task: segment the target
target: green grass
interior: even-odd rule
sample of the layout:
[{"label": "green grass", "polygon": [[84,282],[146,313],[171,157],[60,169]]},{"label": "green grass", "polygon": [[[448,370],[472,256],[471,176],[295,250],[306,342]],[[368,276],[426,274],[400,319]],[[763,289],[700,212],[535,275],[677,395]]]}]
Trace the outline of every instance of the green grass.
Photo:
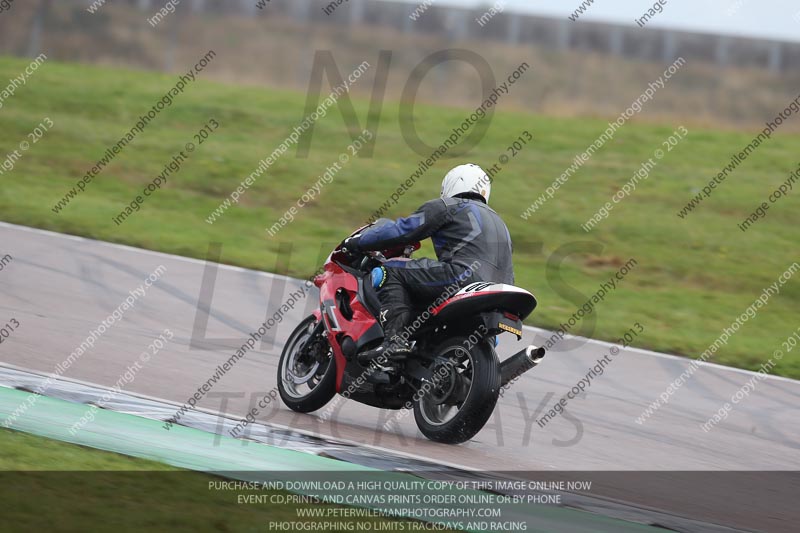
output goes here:
[{"label": "green grass", "polygon": [[7,429],[0,429],[0,471],[128,471],[133,472],[152,471],[177,472],[182,470],[163,463],[136,458],[58,441]]},{"label": "green grass", "polygon": [[[57,441],[0,428],[0,494],[3,498],[3,531],[187,531],[266,531],[269,522],[298,521],[297,509],[315,506],[338,507],[325,504],[283,504],[279,505],[238,503],[237,495],[257,494],[261,495],[288,494],[284,492],[210,489],[208,483],[224,479],[202,473],[183,470],[160,463]],[[358,520],[373,523],[388,521],[371,517],[359,517],[354,519],[326,518],[328,522],[343,524]],[[318,528],[317,531],[345,531],[338,528]]]},{"label": "green grass", "polygon": [[[113,162],[61,215],[50,209],[174,82],[174,76],[49,62],[0,109],[0,159],[47,116],[56,126],[26,153],[13,171],[0,177],[0,216],[8,221],[194,257],[204,258],[209,242],[223,242],[223,262],[264,270],[286,269],[290,275],[307,276],[318,268],[321,255],[372,214],[416,168],[419,156],[406,146],[400,131],[397,102],[385,102],[374,157],[353,159],[322,192],[321,198],[300,211],[296,220],[271,239],[265,232],[317,179],[350,142],[337,109],[318,123],[308,158],[296,158],[293,150],[285,155],[213,226],[204,219],[302,120],[305,95],[263,88],[231,86],[201,81],[193,85]],[[519,215],[605,129],[607,120],[562,118],[498,112],[482,142],[465,157],[440,160],[388,214],[402,216],[437,194],[442,176],[453,165],[468,160],[490,167],[524,129],[536,137],[496,178],[491,203],[507,222],[515,242],[516,283],[536,293],[541,305],[528,322],[553,328],[567,318],[630,257],[639,264],[597,309],[594,332],[587,327],[575,331],[614,341],[637,321],[646,329],[634,345],[697,357],[769,285],[797,259],[798,200],[791,195],[772,206],[767,216],[745,234],[735,227],[797,166],[797,136],[778,132],[684,221],[675,214],[756,132],[725,132],[692,128],[687,139],[665,157],[649,177],[589,235],[579,226],[607,201],[680,124],[627,124],[533,217],[525,222]],[[796,329],[800,302],[798,280],[791,280],[712,360],[754,370]],[[211,117],[222,126],[142,209],[119,228],[111,221]],[[440,144],[464,118],[467,110],[416,106],[416,129],[429,144]],[[789,353],[774,372],[800,378],[800,358]],[[565,244],[576,243],[557,271],[547,274],[548,259]],[[27,62],[0,58],[0,80],[17,75]],[[364,125],[369,102],[354,101],[358,117]],[[291,244],[291,257],[276,258],[281,243]]]}]

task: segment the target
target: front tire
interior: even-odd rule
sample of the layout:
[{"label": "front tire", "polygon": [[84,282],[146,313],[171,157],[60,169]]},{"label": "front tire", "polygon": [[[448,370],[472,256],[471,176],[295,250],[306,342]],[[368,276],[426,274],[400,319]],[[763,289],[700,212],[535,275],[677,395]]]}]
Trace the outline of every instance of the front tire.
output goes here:
[{"label": "front tire", "polygon": [[[432,366],[433,375],[441,377],[431,382],[425,382],[418,393],[418,398],[414,405],[414,414],[417,425],[422,433],[432,441],[450,444],[458,444],[467,441],[480,431],[491,416],[498,399],[501,381],[498,358],[493,349],[483,341],[472,347],[466,337],[453,337],[440,344],[434,351],[437,363]],[[446,361],[452,362],[448,367]]]},{"label": "front tire", "polygon": [[318,410],[329,402],[335,394],[335,380],[336,370],[332,352],[327,340],[322,333],[314,333],[318,322],[313,315],[303,320],[292,333],[284,346],[279,362],[277,379],[279,393],[282,400],[293,411],[306,413]]}]

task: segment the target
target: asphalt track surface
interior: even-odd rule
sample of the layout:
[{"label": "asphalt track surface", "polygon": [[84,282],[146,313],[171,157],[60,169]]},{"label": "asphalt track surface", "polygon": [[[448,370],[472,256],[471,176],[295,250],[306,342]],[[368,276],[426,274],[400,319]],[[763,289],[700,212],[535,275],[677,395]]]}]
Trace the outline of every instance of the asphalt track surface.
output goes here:
[{"label": "asphalt track surface", "polygon": [[[567,338],[550,351],[544,361],[505,392],[487,426],[470,442],[455,447],[429,442],[418,433],[411,413],[401,416],[346,400],[338,403],[333,415],[323,420],[319,413],[298,414],[275,402],[257,416],[261,422],[358,443],[461,468],[488,471],[800,471],[800,382],[772,376],[756,380],[753,373],[706,363],[649,418],[640,425],[635,419],[691,364],[689,359],[635,349],[622,349],[582,396],[569,400],[566,415],[558,416],[542,428],[534,421],[569,391],[612,347],[606,342]],[[53,372],[160,264],[167,268],[160,279],[63,376],[111,387],[156,337],[168,327],[176,337],[138,372],[125,391],[183,403],[201,387],[261,323],[302,285],[302,281],[270,274],[186,258],[0,223],[1,254],[14,258],[0,270],[0,325],[14,318],[21,325],[0,347],[0,362],[40,372]],[[242,358],[198,403],[198,407],[240,418],[276,385],[277,362],[284,339],[317,302],[313,292],[266,336],[275,335]],[[551,333],[527,327],[522,342],[503,334],[498,351],[501,359],[533,342],[538,344]],[[749,381],[755,387],[723,420],[707,433],[700,427]],[[198,307],[202,290],[212,299],[206,327]],[[214,338],[226,338],[228,347],[213,349],[190,346]],[[636,488],[609,491],[612,498],[636,501]],[[674,496],[677,507],[681,496],[665,490],[664,500]],[[776,347],[765,347],[764,362]],[[397,421],[387,429],[385,424],[391,417]]]}]

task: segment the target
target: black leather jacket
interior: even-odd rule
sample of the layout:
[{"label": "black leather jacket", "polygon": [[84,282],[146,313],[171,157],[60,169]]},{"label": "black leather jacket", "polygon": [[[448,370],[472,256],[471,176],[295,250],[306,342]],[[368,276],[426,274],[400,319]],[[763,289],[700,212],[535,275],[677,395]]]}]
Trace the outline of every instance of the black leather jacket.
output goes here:
[{"label": "black leather jacket", "polygon": [[369,228],[360,236],[359,245],[364,250],[379,250],[431,238],[439,261],[467,267],[476,261],[480,264],[474,275],[482,281],[513,284],[512,242],[506,225],[497,213],[484,203],[478,200],[459,198],[437,198],[424,204],[410,216]]}]

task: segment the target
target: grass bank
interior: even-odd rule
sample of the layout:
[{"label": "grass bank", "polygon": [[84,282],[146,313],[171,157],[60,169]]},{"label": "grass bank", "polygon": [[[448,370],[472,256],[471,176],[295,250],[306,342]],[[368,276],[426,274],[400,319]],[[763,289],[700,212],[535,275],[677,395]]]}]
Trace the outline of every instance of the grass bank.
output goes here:
[{"label": "grass bank", "polygon": [[[205,219],[302,120],[305,94],[296,93],[200,81],[191,85],[132,142],[58,215],[51,209],[175,82],[175,77],[134,71],[48,62],[0,109],[0,161],[48,117],[55,125],[14,163],[14,168],[0,176],[0,216],[3,220],[203,259],[210,242],[223,242],[223,262],[299,276],[311,275],[330,246],[371,215],[416,170],[420,156],[407,147],[400,131],[397,102],[385,102],[373,158],[353,157],[287,227],[271,238],[266,232],[346,150],[350,140],[338,110],[318,122],[308,157],[298,158],[293,148],[284,155],[212,226]],[[514,241],[517,282],[537,294],[541,304],[529,323],[552,328],[565,321],[631,257],[638,264],[574,332],[614,341],[637,321],[646,329],[634,344],[642,347],[696,357],[798,258],[797,231],[800,214],[792,194],[772,206],[767,215],[745,233],[736,228],[797,166],[797,137],[780,131],[754,153],[692,213],[682,220],[675,214],[757,134],[694,129],[669,152],[662,144],[681,124],[626,124],[569,179],[550,201],[525,221],[520,215],[606,128],[607,119],[564,119],[498,111],[482,141],[465,156],[443,158],[389,209],[388,216],[404,215],[438,193],[442,176],[452,165],[468,160],[490,167],[525,130],[535,138],[496,175],[491,204],[507,221]],[[800,281],[792,280],[711,359],[717,362],[756,370],[795,328],[800,308]],[[220,125],[168,181],[119,227],[112,221],[213,118]],[[467,110],[416,106],[416,131],[429,144],[438,146],[465,117]],[[661,147],[666,153],[631,195],[615,206],[608,218],[587,234],[581,227]],[[800,378],[800,359],[792,352],[774,369],[777,374]],[[0,58],[0,80],[18,76],[27,62]],[[355,110],[363,125],[367,114],[367,103],[356,100]]]}]

